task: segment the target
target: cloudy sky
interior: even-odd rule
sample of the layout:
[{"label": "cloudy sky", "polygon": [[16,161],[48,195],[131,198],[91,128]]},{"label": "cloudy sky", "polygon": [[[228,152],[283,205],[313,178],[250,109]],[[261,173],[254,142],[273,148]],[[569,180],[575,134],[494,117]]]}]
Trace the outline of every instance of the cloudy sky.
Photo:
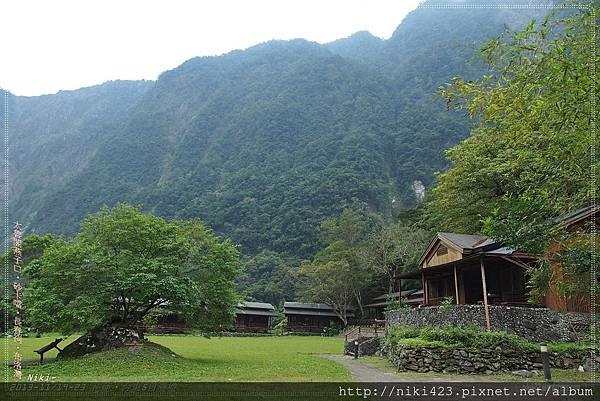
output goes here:
[{"label": "cloudy sky", "polygon": [[234,49],[241,49],[272,39],[304,38],[323,43],[347,36],[359,30],[367,30],[379,37],[388,38],[404,16],[418,5],[419,0],[183,0],[25,0],[13,1],[3,0],[0,6],[1,21],[0,30],[2,55],[0,65],[0,86],[18,95],[39,95],[96,84],[115,79],[155,79],[162,71],[173,68],[190,58],[201,55],[218,55]]}]

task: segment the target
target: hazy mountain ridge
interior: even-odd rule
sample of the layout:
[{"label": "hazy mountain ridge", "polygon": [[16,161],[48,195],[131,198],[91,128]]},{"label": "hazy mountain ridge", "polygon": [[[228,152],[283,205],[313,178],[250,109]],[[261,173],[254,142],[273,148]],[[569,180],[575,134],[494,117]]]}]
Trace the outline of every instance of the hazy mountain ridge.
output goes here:
[{"label": "hazy mountain ridge", "polygon": [[436,88],[456,75],[481,74],[480,66],[466,62],[481,42],[502,31],[506,17],[517,26],[545,11],[499,12],[495,10],[454,10],[449,14],[437,9],[417,9],[408,15],[389,40],[381,40],[363,31],[323,46],[306,40],[273,41],[217,57],[198,57],[162,74],[156,82],[118,82],[41,97],[12,99],[11,104],[11,214],[26,222],[29,231],[72,233],[83,216],[98,209],[101,205],[119,202],[143,203],[146,209],[165,216],[200,217],[220,233],[242,244],[243,252],[254,253],[264,248],[304,257],[316,249],[315,228],[320,220],[352,205],[390,218],[395,208],[415,205],[416,199],[412,186],[416,179],[430,186],[434,172],[446,167],[442,151],[468,135],[468,125],[462,116],[445,113],[433,94]]}]

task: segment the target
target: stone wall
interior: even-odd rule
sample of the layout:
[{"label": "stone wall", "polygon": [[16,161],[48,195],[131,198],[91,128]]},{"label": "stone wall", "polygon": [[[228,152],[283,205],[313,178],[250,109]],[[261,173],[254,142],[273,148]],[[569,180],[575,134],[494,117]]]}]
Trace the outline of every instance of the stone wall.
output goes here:
[{"label": "stone wall", "polygon": [[[591,322],[591,315],[582,313],[562,313],[544,308],[510,307],[489,305],[491,329],[500,330],[518,335],[532,342],[553,341],[572,341],[577,339],[578,335],[577,331],[589,326]],[[407,312],[403,311],[389,311],[386,316],[386,330],[396,324],[420,328],[427,326],[441,327],[450,325],[455,326],[462,326],[473,325],[486,328],[484,305],[449,305],[447,306],[433,306],[413,309]]]},{"label": "stone wall", "polygon": [[[491,374],[506,373],[517,370],[543,370],[542,366],[540,352],[531,350],[514,351],[497,348],[493,350],[469,350],[462,348],[443,348],[427,346],[414,347],[410,346],[399,345],[382,350],[383,352],[399,371],[433,372],[454,373],[476,373]],[[590,355],[584,351],[564,353],[549,352],[550,367],[565,369],[571,369],[586,365]]]}]

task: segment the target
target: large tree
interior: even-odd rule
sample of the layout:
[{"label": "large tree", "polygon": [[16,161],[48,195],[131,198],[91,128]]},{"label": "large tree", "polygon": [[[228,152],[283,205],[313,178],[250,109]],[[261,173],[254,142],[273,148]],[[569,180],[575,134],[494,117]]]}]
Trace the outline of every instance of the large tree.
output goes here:
[{"label": "large tree", "polygon": [[[457,79],[440,90],[450,108],[466,110],[476,125],[468,138],[446,152],[452,168],[438,176],[438,182],[433,192],[430,210],[444,229],[465,232],[480,232],[486,228],[493,234],[507,234],[507,242],[524,243],[533,246],[528,239],[539,234],[534,228],[550,218],[589,203],[597,191],[597,182],[593,186],[592,173],[598,162],[591,157],[591,150],[598,142],[591,124],[594,118],[592,105],[598,98],[596,90],[598,79],[592,72],[598,62],[592,13],[586,8],[561,19],[554,15],[537,24],[533,21],[524,30],[507,34],[488,43],[480,51],[489,64],[492,73],[476,81]],[[512,226],[508,231],[495,224],[499,220],[510,221]],[[523,233],[523,239],[514,237]]]},{"label": "large tree", "polygon": [[362,303],[363,293],[372,282],[373,276],[362,258],[364,251],[364,241],[368,234],[372,222],[365,216],[351,209],[344,209],[339,216],[324,220],[320,226],[319,236],[324,247],[312,260],[301,265],[299,272],[300,281],[299,286],[299,291],[302,297],[306,300],[325,303],[337,309],[341,320],[345,323],[347,322],[346,311],[350,303],[354,300],[362,312]]},{"label": "large tree", "polygon": [[104,326],[134,328],[147,313],[160,306],[165,306],[181,315],[188,325],[206,331],[210,331],[231,321],[236,300],[234,281],[239,272],[238,251],[232,243],[214,236],[211,231],[197,221],[168,220],[144,213],[137,207],[121,204],[111,209],[106,208],[84,219],[82,231],[72,239],[57,239],[46,248],[41,256],[27,265],[25,272],[28,282],[24,296],[28,322],[33,327],[56,330],[64,333],[89,332]]},{"label": "large tree", "polygon": [[407,271],[417,267],[417,262],[419,257],[426,247],[431,238],[431,234],[424,229],[398,222],[390,225],[386,225],[375,231],[369,236],[366,242],[364,257],[365,262],[374,272],[378,276],[384,276],[388,284],[388,294],[392,294],[393,290],[396,273]]},{"label": "large tree", "polygon": [[[594,72],[598,66],[596,26],[598,7],[581,7],[562,16],[553,15],[537,25],[533,20],[524,30],[507,34],[488,43],[482,50],[483,57],[489,62],[492,73],[477,81],[457,79],[440,90],[451,108],[466,110],[476,124],[470,136],[460,144],[446,152],[452,167],[439,176],[428,207],[431,216],[443,229],[464,232],[484,232],[512,247],[542,255],[548,248],[549,240],[565,237],[555,229],[554,217],[589,204],[597,197],[598,183],[594,175],[599,161],[593,158],[593,150],[599,145],[593,124],[598,115],[593,105],[598,102],[598,77]],[[584,240],[583,252],[571,252],[570,267],[574,273],[570,276],[573,283],[585,283],[589,290],[591,258],[595,242]],[[546,254],[540,269],[535,270],[532,283],[539,294],[547,290],[551,272],[547,261],[562,256]],[[581,289],[579,285],[565,285],[564,287]]]}]

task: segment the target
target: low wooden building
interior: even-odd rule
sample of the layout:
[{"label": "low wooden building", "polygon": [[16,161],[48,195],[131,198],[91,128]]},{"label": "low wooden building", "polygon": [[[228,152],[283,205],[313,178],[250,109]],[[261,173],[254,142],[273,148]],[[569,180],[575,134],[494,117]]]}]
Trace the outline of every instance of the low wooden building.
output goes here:
[{"label": "low wooden building", "polygon": [[406,279],[416,279],[421,282],[423,291],[422,305],[438,305],[445,302],[460,304],[484,304],[529,306],[526,271],[535,265],[536,257],[504,247],[492,239],[483,236],[441,232],[434,237],[419,261],[420,269],[396,276],[399,282]]},{"label": "low wooden building", "polygon": [[552,277],[549,290],[546,299],[546,305],[551,309],[558,310],[564,312],[590,312],[591,308],[591,298],[589,292],[572,294],[568,297],[558,291],[560,284],[565,278],[564,270],[559,258],[553,257],[555,255],[559,255],[570,242],[581,240],[592,235],[592,230],[595,225],[596,232],[600,227],[600,223],[597,218],[597,213],[600,207],[594,205],[590,205],[559,217],[555,221],[561,229],[567,232],[570,239],[565,243],[558,240],[552,240],[548,248],[547,253],[550,257],[552,268]]},{"label": "low wooden building", "polygon": [[[336,313],[333,308],[325,304],[317,303],[284,302],[284,313],[287,319],[287,327],[288,331],[299,332],[322,332],[324,328],[329,326],[333,322],[343,327],[343,323]],[[354,317],[353,309],[349,307],[347,315],[348,319]]]},{"label": "low wooden building", "polygon": [[[555,219],[554,223],[569,234],[566,241],[552,241],[546,253],[549,257],[553,268],[552,278],[549,284],[547,296],[537,305],[529,301],[526,275],[527,270],[538,266],[538,256],[528,254],[505,247],[492,239],[483,236],[441,232],[434,237],[419,261],[419,269],[414,271],[397,275],[398,285],[404,280],[411,279],[420,281],[422,286],[422,306],[428,306],[448,302],[459,304],[481,304],[486,305],[526,306],[542,306],[564,312],[590,312],[591,302],[589,294],[578,294],[569,298],[560,295],[558,289],[563,278],[563,270],[558,259],[551,256],[560,254],[565,245],[591,235],[594,227],[598,230],[598,223],[594,218],[600,208],[596,206],[588,206]],[[489,327],[489,315],[486,313]]]},{"label": "low wooden building", "polygon": [[413,289],[408,290],[404,290],[401,292],[397,291],[390,294],[386,293],[373,298],[371,303],[364,305],[364,307],[367,311],[369,317],[377,319],[383,319],[385,316],[385,312],[386,308],[401,299],[407,302],[411,306],[416,307],[419,303],[412,302],[412,304],[408,302],[408,297],[414,293],[421,290]]},{"label": "low wooden building", "polygon": [[235,316],[235,332],[268,332],[271,327],[272,319],[276,314],[275,308],[270,303],[248,302],[244,302],[236,305]]}]

